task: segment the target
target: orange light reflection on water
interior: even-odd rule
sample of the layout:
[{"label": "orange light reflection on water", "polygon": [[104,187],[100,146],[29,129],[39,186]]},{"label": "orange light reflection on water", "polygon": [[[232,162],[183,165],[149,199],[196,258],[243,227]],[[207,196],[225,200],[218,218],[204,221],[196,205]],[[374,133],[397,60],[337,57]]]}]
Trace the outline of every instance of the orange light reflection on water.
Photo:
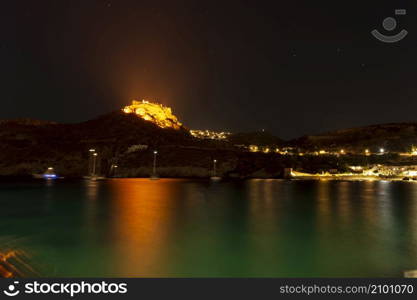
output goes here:
[{"label": "orange light reflection on water", "polygon": [[4,252],[0,252],[0,278],[28,277],[35,276],[41,275],[29,264],[30,258],[25,251],[21,250],[8,250]]},{"label": "orange light reflection on water", "polygon": [[152,181],[148,179],[133,179],[127,180],[111,180],[111,189],[115,196],[112,208],[113,212],[112,230],[113,236],[111,240],[115,242],[114,248],[116,257],[113,261],[118,265],[113,268],[117,270],[117,276],[136,277],[169,276],[166,271],[170,263],[166,258],[171,256],[166,254],[169,249],[166,249],[166,244],[173,245],[166,240],[170,238],[170,231],[171,225],[175,220],[175,203],[171,200],[176,198],[175,194],[178,181],[172,181],[168,179],[163,179],[156,181]]}]

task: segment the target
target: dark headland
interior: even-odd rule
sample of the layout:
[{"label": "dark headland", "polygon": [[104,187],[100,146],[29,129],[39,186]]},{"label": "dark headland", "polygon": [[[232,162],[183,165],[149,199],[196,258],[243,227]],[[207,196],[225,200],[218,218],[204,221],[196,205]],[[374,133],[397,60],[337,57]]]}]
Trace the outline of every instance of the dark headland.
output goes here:
[{"label": "dark headland", "polygon": [[205,138],[198,137],[181,124],[178,128],[162,127],[154,120],[140,118],[137,114],[117,111],[77,124],[63,124],[26,119],[0,121],[0,177],[25,176],[43,172],[51,165],[60,176],[69,177],[81,177],[88,174],[89,164],[89,149],[94,148],[98,154],[97,169],[101,175],[112,177],[148,177],[152,171],[153,151],[158,150],[158,175],[162,177],[178,177],[203,178],[211,176],[213,161],[217,160],[217,173],[224,178],[283,178],[285,169],[291,168],[300,172],[313,173],[333,172],[339,173],[348,172],[352,166],[360,166],[377,164],[392,165],[417,165],[417,156],[413,155],[414,147],[417,143],[417,123],[389,124],[342,130],[284,141],[267,132],[262,131],[249,133],[226,134],[220,138],[209,138],[213,133],[209,132]]}]

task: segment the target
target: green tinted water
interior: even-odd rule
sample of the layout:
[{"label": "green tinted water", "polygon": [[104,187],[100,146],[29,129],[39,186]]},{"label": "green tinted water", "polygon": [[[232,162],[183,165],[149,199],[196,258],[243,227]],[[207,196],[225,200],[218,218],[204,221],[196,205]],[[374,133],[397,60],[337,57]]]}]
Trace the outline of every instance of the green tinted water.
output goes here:
[{"label": "green tinted water", "polygon": [[373,182],[253,180],[238,182],[210,183],[206,181],[179,180],[116,179],[96,182],[78,181],[59,181],[48,183],[41,181],[0,183],[0,249],[18,249],[29,255],[29,263],[44,276],[115,276],[141,277],[200,276],[244,277],[401,276],[404,270],[417,269],[417,184],[405,182]]}]

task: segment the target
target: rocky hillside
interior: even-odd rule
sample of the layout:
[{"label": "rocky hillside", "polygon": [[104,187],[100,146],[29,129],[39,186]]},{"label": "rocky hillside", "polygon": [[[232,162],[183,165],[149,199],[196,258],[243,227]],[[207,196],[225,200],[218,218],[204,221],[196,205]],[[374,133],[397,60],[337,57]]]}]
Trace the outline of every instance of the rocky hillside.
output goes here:
[{"label": "rocky hillside", "polygon": [[[177,129],[169,128],[162,128],[156,124],[145,120],[134,114],[117,111],[92,120],[76,124],[61,124],[39,121],[4,121],[0,123],[0,176],[30,176],[37,173],[42,173],[49,167],[53,167],[59,175],[67,177],[80,177],[88,174],[90,154],[89,149],[94,148],[98,154],[97,169],[100,174],[124,177],[149,176],[152,169],[153,151],[158,149],[158,172],[161,176],[172,177],[210,177],[213,159],[218,159],[218,171],[225,175],[234,177],[249,176],[257,172],[265,177],[266,171],[261,171],[266,167],[274,172],[267,176],[275,176],[283,168],[280,161],[273,167],[267,162],[268,158],[263,155],[253,155],[236,148],[230,142],[198,139],[191,136],[188,130],[183,127]],[[110,166],[117,165],[117,171]]]},{"label": "rocky hillside", "polygon": [[[279,177],[284,167],[291,165],[291,159],[274,155],[266,155],[262,153],[250,153],[234,146],[232,142],[213,140],[205,140],[192,137],[185,128],[162,128],[156,124],[145,120],[134,114],[117,111],[86,122],[75,124],[61,124],[38,121],[5,121],[0,123],[0,176],[30,176],[35,173],[42,173],[49,167],[53,167],[59,175],[67,177],[79,177],[88,174],[90,154],[89,149],[94,148],[98,154],[97,165],[100,174],[121,177],[148,177],[152,171],[153,151],[158,149],[158,174],[164,177],[204,177],[211,176],[213,160],[217,159],[217,172],[223,176],[233,178],[268,177]],[[245,135],[239,135],[238,143],[277,143],[281,141],[269,135],[250,135],[248,140]],[[118,168],[111,168],[115,164]]]},{"label": "rocky hillside", "polygon": [[[302,157],[272,153],[251,153],[240,147],[233,145],[269,145],[279,146],[288,145],[309,150],[324,148],[345,149],[359,152],[366,148],[375,151],[381,147],[391,151],[409,151],[412,144],[417,145],[417,124],[388,124],[341,130],[318,135],[306,136],[286,143],[280,139],[266,132],[232,134],[228,141],[200,139],[193,137],[186,128],[182,126],[163,128],[156,123],[140,117],[140,112],[132,113],[117,111],[89,121],[76,124],[63,124],[25,119],[0,122],[0,176],[30,176],[35,173],[42,173],[49,167],[53,167],[59,175],[67,177],[79,177],[88,174],[90,154],[89,149],[94,148],[98,154],[97,165],[100,174],[123,177],[149,176],[152,169],[153,151],[158,149],[158,172],[161,176],[172,177],[206,177],[211,175],[213,159],[217,159],[217,171],[223,176],[233,178],[270,177],[280,177],[285,166],[312,172],[341,168],[347,165],[361,164],[363,156],[348,156],[342,161],[338,158],[306,156]],[[388,156],[374,156],[380,160],[388,159]],[[116,169],[111,165],[118,165]]]},{"label": "rocky hillside", "polygon": [[306,136],[290,141],[290,145],[306,149],[317,149],[324,148],[328,149],[332,148],[339,149],[341,148],[353,150],[360,152],[364,149],[369,149],[375,152],[382,147],[388,151],[403,152],[410,151],[412,145],[417,145],[417,123],[399,123],[395,124],[391,124],[375,125],[363,127],[333,131],[322,134]]},{"label": "rocky hillside", "polygon": [[38,121],[27,122],[17,121],[4,121],[0,123],[0,176],[25,175],[42,172],[49,166],[53,166],[59,172],[68,176],[78,176],[87,172],[88,150],[93,147],[99,154],[103,169],[107,164],[120,154],[128,150],[133,145],[146,145],[151,148],[156,148],[162,145],[193,145],[195,141],[186,130],[163,129],[132,114],[126,114],[122,112],[114,112],[90,121],[77,124],[60,124]]}]

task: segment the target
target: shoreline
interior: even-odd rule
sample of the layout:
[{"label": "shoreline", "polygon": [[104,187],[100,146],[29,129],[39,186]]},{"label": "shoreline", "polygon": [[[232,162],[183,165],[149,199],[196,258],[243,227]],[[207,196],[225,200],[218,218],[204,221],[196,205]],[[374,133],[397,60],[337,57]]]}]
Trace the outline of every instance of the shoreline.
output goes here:
[{"label": "shoreline", "polygon": [[417,182],[417,180],[410,178],[407,180],[404,179],[404,177],[386,177],[388,178],[383,177],[373,176],[296,176],[298,177],[293,177],[289,179],[296,180],[324,180],[345,181],[391,181],[412,182]]},{"label": "shoreline", "polygon": [[[218,181],[234,181],[257,180],[274,180],[297,181],[375,181],[410,182],[417,182],[417,179],[409,178],[408,180],[403,177],[389,177],[387,178],[375,176],[345,176],[331,175],[327,176],[315,175],[309,176],[294,176],[286,178],[282,177],[244,177],[240,178],[234,177],[223,177]],[[0,182],[15,181],[48,181],[47,179],[41,178],[37,178],[28,175],[26,176],[0,176]],[[210,177],[159,177],[159,179],[176,179],[189,180],[212,181]],[[146,177],[105,177],[97,181],[105,180],[120,179],[150,179],[150,175]],[[69,177],[53,179],[52,181],[65,181],[82,180],[89,181],[89,179],[77,176],[75,177]]]}]

